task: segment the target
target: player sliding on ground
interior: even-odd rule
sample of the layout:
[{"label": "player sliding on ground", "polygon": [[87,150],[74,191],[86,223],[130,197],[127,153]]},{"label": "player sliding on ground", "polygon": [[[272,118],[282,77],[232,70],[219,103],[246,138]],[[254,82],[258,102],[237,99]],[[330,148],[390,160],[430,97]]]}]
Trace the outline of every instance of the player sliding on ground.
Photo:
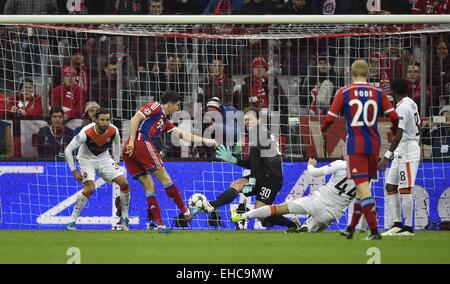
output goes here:
[{"label": "player sliding on ground", "polygon": [[164,224],[161,217],[160,210],[156,197],[154,181],[149,175],[149,173],[156,177],[162,184],[167,194],[175,203],[185,217],[188,222],[192,217],[182,198],[179,190],[165,169],[158,150],[156,149],[155,145],[162,132],[170,133],[173,135],[177,135],[180,139],[194,143],[202,143],[208,146],[215,147],[218,145],[214,139],[208,139],[188,133],[174,126],[168,117],[172,115],[179,110],[180,102],[180,97],[178,93],[171,91],[163,93],[160,103],[156,102],[150,102],[144,105],[134,116],[131,120],[130,136],[123,150],[123,157],[126,167],[134,179],[138,179],[145,189],[148,206],[157,225],[157,230],[161,233],[167,233],[171,231]]},{"label": "player sliding on ground", "polygon": [[[65,156],[74,177],[78,181],[83,181],[83,191],[77,198],[71,218],[73,220],[67,224],[67,230],[76,230],[76,221],[89,198],[95,190],[95,173],[98,172],[103,179],[108,183],[116,182],[120,187],[120,199],[122,214],[120,220],[123,230],[128,230],[129,219],[128,214],[130,200],[129,187],[128,182],[123,172],[117,164],[120,160],[120,135],[117,127],[110,123],[111,117],[109,110],[101,109],[96,114],[96,122],[90,124],[84,127],[77,136],[75,136],[65,150]],[[80,173],[75,166],[73,156],[73,152],[79,148],[77,157]],[[113,154],[114,160],[110,157],[109,149],[113,143]]]},{"label": "player sliding on ground", "polygon": [[396,131],[398,124],[398,116],[389,100],[387,96],[382,90],[367,83],[368,73],[368,65],[366,61],[362,60],[357,60],[351,65],[352,84],[340,89],[336,94],[329,111],[321,128],[322,133],[326,134],[327,129],[331,126],[335,118],[342,112],[346,118],[347,138],[346,144],[347,148],[348,177],[354,180],[357,187],[356,198],[354,204],[354,209],[351,223],[346,230],[341,232],[344,235],[349,239],[353,238],[354,230],[363,214],[366,219],[371,231],[368,240],[381,239],[381,236],[378,231],[378,224],[376,214],[375,201],[371,195],[370,182],[372,178],[376,179],[378,175],[378,159],[380,148],[380,136],[378,130],[378,117],[382,114],[389,115],[393,125],[393,132]]},{"label": "player sliding on ground", "polygon": [[[283,183],[282,164],[282,158],[275,138],[261,122],[259,109],[255,107],[249,107],[244,110],[244,116],[245,126],[249,133],[250,156],[248,160],[243,160],[234,156],[230,147],[226,147],[222,145],[216,150],[216,158],[251,170],[250,175],[244,177],[232,183],[229,189],[220,194],[216,200],[209,202],[204,210],[211,212],[231,202],[237,197],[240,192],[247,196],[251,196],[256,195],[256,199],[255,208],[273,204],[274,199],[281,189]],[[271,216],[262,221],[263,226],[276,225],[284,226],[290,228],[294,227],[296,228],[301,225],[282,216]]]},{"label": "player sliding on ground", "polygon": [[[399,128],[396,135],[393,138],[389,148],[379,165],[380,170],[385,170],[388,162],[392,157],[394,158],[388,175],[386,185],[387,197],[393,201],[394,205],[387,208],[395,210],[393,212],[388,212],[388,215],[393,216],[394,224],[392,228],[386,232],[382,233],[383,236],[409,236],[414,235],[412,224],[413,204],[413,200],[411,192],[414,186],[420,158],[420,118],[417,105],[413,100],[408,97],[408,82],[404,79],[397,79],[391,82],[392,90],[394,94],[396,102],[396,111],[399,116]],[[403,228],[401,223],[400,206],[403,210],[404,224]],[[398,192],[400,190],[401,202],[401,206]]]},{"label": "player sliding on ground", "polygon": [[290,228],[285,232],[292,232],[296,233],[303,232],[320,232],[330,225],[332,221],[339,220],[355,196],[356,192],[355,184],[352,180],[347,178],[347,163],[343,160],[337,160],[326,166],[319,168],[315,167],[317,163],[315,159],[309,159],[308,163],[307,172],[314,177],[332,175],[328,183],[308,196],[302,197],[294,200],[290,200],[278,205],[274,205],[264,206],[250,211],[243,214],[239,214],[233,209],[230,210],[232,222],[237,222],[251,218],[265,218],[276,215],[294,214],[311,215],[300,228]]}]

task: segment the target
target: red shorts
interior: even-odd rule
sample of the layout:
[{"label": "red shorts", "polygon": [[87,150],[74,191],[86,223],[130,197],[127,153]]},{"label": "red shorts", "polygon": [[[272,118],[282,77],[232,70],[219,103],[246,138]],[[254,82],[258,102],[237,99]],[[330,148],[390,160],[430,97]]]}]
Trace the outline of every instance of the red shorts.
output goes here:
[{"label": "red shorts", "polygon": [[370,180],[371,179],[376,179],[378,176],[378,155],[357,154],[353,154],[346,157],[348,165],[348,178],[353,179],[356,185],[357,185]]},{"label": "red shorts", "polygon": [[[154,171],[160,169],[164,167],[163,163],[157,150],[150,142],[141,140],[136,140],[133,153],[130,158],[125,152],[125,147],[123,153],[123,159],[125,163],[126,167],[134,179],[136,179],[140,176],[145,175]],[[128,141],[124,144],[127,145]]]}]

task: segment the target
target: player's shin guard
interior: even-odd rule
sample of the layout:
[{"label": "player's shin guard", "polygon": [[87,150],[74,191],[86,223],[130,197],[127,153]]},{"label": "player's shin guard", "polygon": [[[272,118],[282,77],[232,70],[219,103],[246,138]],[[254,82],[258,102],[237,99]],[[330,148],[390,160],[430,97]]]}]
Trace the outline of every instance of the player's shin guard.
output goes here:
[{"label": "player's shin guard", "polygon": [[71,218],[73,222],[77,222],[76,221],[80,214],[82,209],[84,208],[90,195],[89,193],[82,192],[77,198],[74,208],[73,212],[72,213]]},{"label": "player's shin guard", "polygon": [[130,189],[128,188],[124,190],[121,190],[120,193],[120,197],[122,217],[124,218],[128,218],[128,214],[130,203]]},{"label": "player's shin guard", "polygon": [[353,212],[351,222],[348,228],[349,230],[354,231],[355,228],[359,222],[360,219],[363,213],[362,210],[361,204],[361,200],[360,199],[356,198],[354,202]]},{"label": "player's shin guard", "polygon": [[361,203],[362,211],[368,223],[369,227],[371,230],[371,234],[378,234],[378,225],[376,215],[375,207],[375,203],[373,197],[369,197],[361,201]]},{"label": "player's shin guard", "polygon": [[165,190],[167,194],[174,202],[181,211],[185,216],[190,214],[182,198],[179,190],[176,186],[175,184],[171,184],[167,186],[165,186]]},{"label": "player's shin guard", "polygon": [[216,200],[210,202],[211,206],[212,206],[217,209],[217,208],[230,203],[239,195],[238,191],[231,187],[229,189],[223,192],[218,196]]},{"label": "player's shin guard", "polygon": [[160,208],[155,195],[149,194],[147,194],[147,200],[148,206],[154,219],[158,226],[164,226],[164,225],[161,218],[160,212]]},{"label": "player's shin guard", "polygon": [[404,225],[408,227],[412,228],[412,224],[413,206],[413,199],[411,193],[411,188],[406,188],[408,189],[402,189],[400,190],[401,198],[401,205],[403,213],[404,219]]}]

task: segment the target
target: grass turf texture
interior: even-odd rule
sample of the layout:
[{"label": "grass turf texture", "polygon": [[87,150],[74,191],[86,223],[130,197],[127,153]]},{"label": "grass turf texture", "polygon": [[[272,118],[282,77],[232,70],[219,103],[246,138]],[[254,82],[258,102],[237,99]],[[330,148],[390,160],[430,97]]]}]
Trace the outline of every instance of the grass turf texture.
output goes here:
[{"label": "grass turf texture", "polygon": [[450,232],[419,232],[413,237],[386,237],[380,241],[367,241],[361,240],[365,234],[355,234],[354,240],[347,240],[334,232],[326,232],[318,234],[285,234],[281,231],[177,231],[168,235],[159,234],[154,231],[78,231],[74,232],[58,231],[0,231],[0,263],[66,263],[69,258],[66,254],[67,248],[76,247],[81,250],[81,263],[239,263],[251,263],[256,264],[269,263],[367,263],[370,257],[366,254],[369,247],[378,247],[381,252],[381,263],[450,263]]}]

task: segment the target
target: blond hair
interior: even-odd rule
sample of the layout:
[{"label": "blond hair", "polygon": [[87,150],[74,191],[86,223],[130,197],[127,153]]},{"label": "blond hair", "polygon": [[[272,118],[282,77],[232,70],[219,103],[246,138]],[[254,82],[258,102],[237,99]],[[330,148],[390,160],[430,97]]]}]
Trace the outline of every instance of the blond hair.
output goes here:
[{"label": "blond hair", "polygon": [[363,77],[367,78],[369,69],[368,64],[366,60],[356,60],[351,66],[351,71],[352,77]]}]

